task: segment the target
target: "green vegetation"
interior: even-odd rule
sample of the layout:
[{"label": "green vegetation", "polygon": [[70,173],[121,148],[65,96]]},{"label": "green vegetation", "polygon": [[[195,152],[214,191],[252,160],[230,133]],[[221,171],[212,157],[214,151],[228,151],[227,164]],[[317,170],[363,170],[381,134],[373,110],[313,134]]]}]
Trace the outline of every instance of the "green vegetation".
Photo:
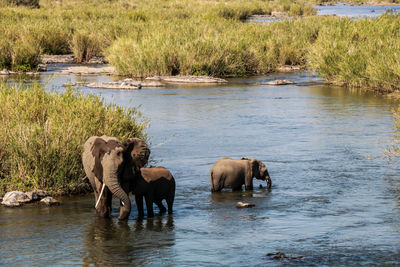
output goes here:
[{"label": "green vegetation", "polygon": [[[386,15],[378,19],[351,20],[343,18],[307,16],[316,13],[311,4],[305,1],[279,0],[264,1],[260,0],[233,0],[229,1],[215,0],[198,0],[195,5],[190,0],[166,1],[159,0],[139,1],[107,1],[103,0],[87,1],[79,0],[59,1],[41,0],[39,9],[17,6],[10,1],[2,0],[0,4],[0,53],[0,68],[19,70],[35,70],[40,60],[40,54],[60,54],[73,53],[77,62],[84,62],[95,56],[105,56],[109,63],[115,67],[120,74],[136,77],[152,75],[209,75],[223,77],[253,75],[275,71],[280,65],[299,65],[315,69],[329,81],[343,85],[368,87],[384,91],[398,90],[399,67],[397,39],[399,35],[396,25],[399,21],[399,15]],[[246,21],[251,15],[270,15],[273,11],[284,12],[290,16],[306,16],[302,18],[275,22],[268,24],[254,23]]]},{"label": "green vegetation", "polygon": [[122,140],[128,137],[139,137],[146,138],[144,131],[146,123],[138,121],[140,115],[135,108],[124,109],[115,105],[105,104],[103,100],[97,96],[91,95],[84,96],[70,89],[61,94],[46,92],[42,86],[35,84],[26,89],[6,86],[0,83],[0,141],[0,195],[9,190],[20,190],[43,189],[55,194],[77,193],[86,191],[90,188],[81,180],[84,176],[81,160],[83,145],[87,138],[93,135],[106,135],[118,137]]},{"label": "green vegetation", "polygon": [[350,87],[356,87],[369,88],[383,92],[391,92],[400,89],[400,15],[386,15],[375,19],[362,19],[358,20],[342,19],[334,21],[330,24],[323,27],[319,33],[318,38],[312,47],[309,57],[311,67],[318,70],[319,74],[329,81],[333,83]]},{"label": "green vegetation", "polygon": [[[153,0],[136,2],[130,1],[106,1],[102,0],[88,1],[79,0],[61,1],[55,1],[45,0],[40,2],[40,9],[11,5],[8,1],[2,0],[0,4],[0,32],[5,33],[0,36],[0,68],[15,69],[36,69],[38,62],[39,54],[59,54],[74,53],[77,62],[85,62],[93,56],[104,56],[106,50],[117,40],[136,40],[143,43],[148,42],[149,36],[156,36],[162,28],[164,37],[170,34],[178,35],[186,32],[171,32],[179,29],[184,29],[186,25],[192,28],[201,24],[203,29],[209,29],[213,35],[210,38],[220,35],[218,41],[223,42],[225,36],[228,40],[236,37],[230,33],[233,27],[225,28],[220,28],[231,23],[237,26],[247,24],[242,21],[255,14],[269,14],[273,11],[281,11],[291,15],[312,15],[315,11],[311,5],[301,1],[295,3],[290,0],[281,1],[277,0],[268,1],[258,0],[245,1],[241,0],[234,0],[227,2],[218,0],[214,1],[203,0],[197,1],[195,6],[190,0],[169,1]],[[242,43],[236,43],[237,49],[241,49]],[[214,44],[218,40],[210,40],[210,45]],[[120,44],[108,51],[114,51]],[[155,43],[154,49],[160,45]],[[116,56],[107,54],[112,58]],[[181,40],[185,37],[179,36]]]}]

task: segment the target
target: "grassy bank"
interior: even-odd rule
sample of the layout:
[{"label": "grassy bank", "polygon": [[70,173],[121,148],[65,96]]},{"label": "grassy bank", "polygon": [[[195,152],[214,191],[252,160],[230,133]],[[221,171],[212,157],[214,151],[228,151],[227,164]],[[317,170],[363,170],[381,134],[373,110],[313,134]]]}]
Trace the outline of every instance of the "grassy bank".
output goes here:
[{"label": "grassy bank", "polygon": [[107,59],[121,74],[133,76],[164,75],[208,75],[222,77],[251,75],[272,72],[279,66],[284,64],[295,65],[304,65],[306,61],[306,53],[310,44],[315,40],[322,21],[316,18],[288,20],[267,25],[261,25],[254,23],[243,23],[239,21],[229,21],[222,19],[215,19],[212,24],[205,24],[202,20],[188,22],[184,24],[168,25],[157,24],[151,29],[137,37],[135,36],[122,38],[114,42],[106,51]]},{"label": "grassy bank", "polygon": [[[399,15],[386,15],[378,19],[351,20],[344,18],[307,16],[316,12],[308,2],[285,0],[281,1],[243,0],[221,1],[198,0],[194,6],[190,0],[169,1],[153,0],[137,2],[129,1],[86,1],[80,0],[58,1],[42,0],[39,9],[14,6],[0,2],[0,48],[0,68],[19,70],[36,69],[41,54],[58,54],[73,53],[77,61],[84,62],[95,56],[105,56],[109,63],[115,67],[120,74],[135,77],[155,75],[208,75],[222,77],[242,76],[267,73],[275,70],[282,65],[300,65],[317,71],[330,82],[353,87],[364,87],[387,92],[398,90],[399,69],[397,40],[399,33],[396,26],[399,22]],[[275,11],[285,12],[289,15],[306,15],[306,17],[267,24],[246,22],[251,15],[268,15]]]},{"label": "grassy bank", "polygon": [[311,68],[318,70],[318,73],[328,81],[333,83],[350,87],[370,88],[377,91],[386,92],[392,92],[400,89],[400,32],[399,28],[400,22],[400,15],[386,15],[375,19],[363,19],[357,20],[343,19],[337,20],[330,24],[322,27],[308,57]]},{"label": "grassy bank", "polygon": [[[99,0],[91,1],[76,0],[64,1],[47,1],[40,1],[41,9],[35,9],[7,4],[7,1],[0,1],[0,32],[4,33],[0,37],[0,68],[19,70],[27,70],[36,68],[40,54],[59,54],[74,53],[78,62],[85,62],[93,56],[102,56],[107,48],[116,40],[123,38],[140,38],[149,34],[154,36],[161,30],[157,27],[162,26],[162,30],[172,29],[177,25],[193,25],[197,23],[212,28],[215,23],[221,25],[220,21],[242,21],[255,14],[270,14],[274,11],[286,12],[290,15],[308,15],[314,12],[312,6],[301,1],[294,2],[290,0],[280,1],[276,0],[270,1],[255,0],[247,1],[242,0],[222,1],[210,1],[202,0],[196,1],[196,6],[189,0],[170,1],[152,0],[139,2],[127,1],[103,1]],[[223,32],[231,29],[222,29]]]},{"label": "grassy bank", "polygon": [[71,89],[62,94],[46,92],[41,85],[33,85],[26,89],[10,87],[0,83],[0,152],[0,195],[9,190],[20,190],[43,189],[55,194],[79,193],[89,189],[87,185],[81,180],[84,176],[81,160],[83,145],[87,138],[93,135],[101,135],[105,134],[123,139],[129,137],[138,137],[144,135],[145,123],[138,121],[140,115],[136,109],[124,109],[114,105],[105,104],[103,100],[97,96],[91,95],[85,96],[75,92]]}]

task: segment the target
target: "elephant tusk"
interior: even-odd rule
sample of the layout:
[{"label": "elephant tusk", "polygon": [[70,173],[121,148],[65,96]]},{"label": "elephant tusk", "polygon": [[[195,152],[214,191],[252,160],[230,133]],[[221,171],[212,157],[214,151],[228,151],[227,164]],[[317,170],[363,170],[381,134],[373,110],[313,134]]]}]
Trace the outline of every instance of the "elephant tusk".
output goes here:
[{"label": "elephant tusk", "polygon": [[121,202],[124,207],[125,205],[123,201],[122,200]]},{"label": "elephant tusk", "polygon": [[105,183],[103,183],[103,185],[98,199],[96,203],[95,208],[96,209],[100,201],[102,195],[105,187]]}]

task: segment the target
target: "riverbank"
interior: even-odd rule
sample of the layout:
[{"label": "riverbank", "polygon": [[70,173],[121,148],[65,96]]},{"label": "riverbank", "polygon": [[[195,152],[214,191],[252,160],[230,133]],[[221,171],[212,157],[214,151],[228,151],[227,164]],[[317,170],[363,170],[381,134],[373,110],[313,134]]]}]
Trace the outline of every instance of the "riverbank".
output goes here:
[{"label": "riverbank", "polygon": [[34,189],[43,189],[52,195],[82,193],[91,189],[82,179],[84,175],[81,160],[82,147],[87,138],[94,135],[107,135],[125,139],[129,137],[141,137],[146,138],[145,131],[146,123],[140,120],[140,113],[134,108],[122,108],[113,104],[105,104],[104,100],[98,96],[90,95],[85,96],[70,89],[61,94],[45,91],[43,86],[34,83],[24,90],[19,87],[10,87],[0,82],[0,140],[6,140],[0,144],[0,197],[6,192],[14,190],[25,191],[30,191]]},{"label": "riverbank", "polygon": [[[390,20],[398,21],[398,15],[385,15],[376,20],[368,19],[363,27],[364,19],[354,21],[344,18],[309,16],[315,14],[316,10],[307,2],[294,3],[290,1],[286,2],[243,1],[238,0],[223,4],[217,2],[199,1],[197,6],[188,5],[185,1],[171,2],[149,1],[135,5],[117,2],[106,3],[101,1],[89,3],[78,0],[56,5],[50,2],[43,2],[40,9],[6,6],[1,9],[0,28],[4,34],[0,39],[0,67],[17,71],[27,71],[36,69],[41,60],[41,54],[65,54],[72,53],[74,62],[90,62],[94,58],[108,61],[120,75],[132,77],[144,77],[158,75],[205,75],[217,77],[239,77],[269,73],[280,69],[283,65],[298,66],[316,70],[329,81],[348,86],[360,86],[387,92],[399,89],[394,83],[399,76],[396,71],[400,64],[392,59],[389,75],[385,71],[387,63],[380,60],[388,55],[398,37],[395,28],[390,26]],[[384,51],[370,48],[364,45],[361,50],[357,48],[360,54],[365,54],[367,64],[377,68],[368,74],[356,71],[340,64],[335,64],[335,73],[325,67],[326,58],[336,59],[331,55],[344,53],[350,56],[344,61],[362,68],[355,57],[351,55],[350,47],[340,48],[334,45],[335,38],[344,45],[351,36],[351,31],[346,35],[338,35],[333,32],[346,31],[345,27],[355,28],[368,44],[375,43],[383,47]],[[283,16],[293,16],[290,20],[277,21],[266,24],[245,22],[252,16],[278,15]],[[362,28],[373,24],[374,30],[386,29],[384,33],[375,32],[370,34]],[[332,47],[329,55],[313,47]],[[341,75],[344,71],[351,75]],[[299,16],[306,16],[301,19],[295,19]],[[378,39],[373,34],[379,34]]]}]

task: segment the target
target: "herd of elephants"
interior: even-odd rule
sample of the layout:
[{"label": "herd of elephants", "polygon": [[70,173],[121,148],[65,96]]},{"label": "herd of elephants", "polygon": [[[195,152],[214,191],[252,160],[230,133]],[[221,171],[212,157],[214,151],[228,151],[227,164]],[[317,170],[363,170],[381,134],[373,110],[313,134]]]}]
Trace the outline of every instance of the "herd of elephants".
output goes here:
[{"label": "herd of elephants", "polygon": [[[120,200],[120,211],[119,220],[127,220],[131,210],[131,205],[129,197],[130,192],[134,193],[139,218],[144,218],[143,199],[145,199],[148,217],[154,217],[153,202],[158,206],[160,213],[168,211],[162,204],[162,200],[166,200],[169,215],[173,212],[173,205],[175,194],[175,180],[170,171],[163,167],[143,168],[147,163],[150,155],[150,150],[146,142],[138,138],[129,138],[123,142],[114,137],[102,136],[91,136],[84,144],[84,151],[82,155],[82,160],[85,172],[94,191],[96,212],[103,217],[111,216],[112,200],[113,195]],[[251,158],[243,158],[238,161],[225,157],[220,159],[211,167],[210,172],[211,192],[217,192],[229,187],[233,190],[241,190],[244,183],[246,190],[251,190],[253,186],[253,177],[267,182],[267,187],[271,188],[271,181],[267,168],[261,161]]]}]

